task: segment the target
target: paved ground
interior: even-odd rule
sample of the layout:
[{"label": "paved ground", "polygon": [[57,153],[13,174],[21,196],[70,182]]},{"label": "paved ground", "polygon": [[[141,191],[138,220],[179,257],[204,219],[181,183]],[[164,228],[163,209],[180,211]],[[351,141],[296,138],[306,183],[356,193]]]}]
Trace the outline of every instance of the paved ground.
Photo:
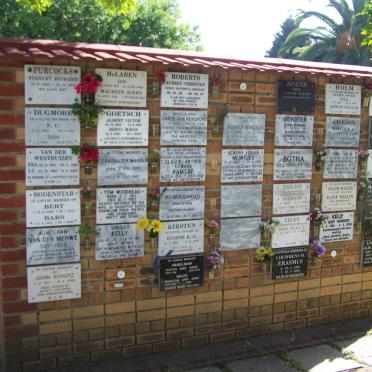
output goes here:
[{"label": "paved ground", "polygon": [[359,371],[372,371],[372,318],[366,318],[347,322],[343,322],[311,327],[306,329],[294,330],[218,344],[204,346],[167,353],[160,353],[123,360],[64,368],[51,371],[56,372],[124,372],[146,371],[167,372],[241,372],[252,371],[264,372],[301,371],[324,372]]}]

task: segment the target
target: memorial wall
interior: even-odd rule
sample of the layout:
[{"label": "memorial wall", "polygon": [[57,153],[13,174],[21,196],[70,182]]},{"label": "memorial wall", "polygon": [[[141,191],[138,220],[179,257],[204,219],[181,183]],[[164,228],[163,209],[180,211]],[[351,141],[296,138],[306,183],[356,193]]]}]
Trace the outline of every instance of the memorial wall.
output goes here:
[{"label": "memorial wall", "polygon": [[364,84],[361,80],[320,75],[198,68],[134,63],[81,66],[67,65],[34,64],[0,67],[0,105],[0,123],[5,122],[2,134],[4,178],[0,185],[4,195],[1,244],[6,352],[9,365],[45,369],[103,359],[110,359],[222,341],[368,315],[372,315],[372,194],[367,173],[369,122],[367,108],[362,105]]}]

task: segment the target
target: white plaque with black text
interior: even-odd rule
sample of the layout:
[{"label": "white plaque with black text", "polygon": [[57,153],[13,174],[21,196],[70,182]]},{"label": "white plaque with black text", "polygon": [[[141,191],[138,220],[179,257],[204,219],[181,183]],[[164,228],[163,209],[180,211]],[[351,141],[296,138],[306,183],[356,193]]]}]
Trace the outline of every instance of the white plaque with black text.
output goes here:
[{"label": "white plaque with black text", "polygon": [[164,222],[164,229],[159,233],[158,256],[173,255],[186,254],[204,252],[204,220],[182,220],[180,221],[176,221]]},{"label": "white plaque with black text", "polygon": [[360,131],[360,124],[361,120],[358,118],[331,117],[326,117],[326,128],[325,147],[359,147]]},{"label": "white plaque with black text", "polygon": [[113,110],[105,109],[100,113],[98,118],[97,139],[97,146],[148,146],[149,110],[120,110],[122,109]]},{"label": "white plaque with black text", "polygon": [[75,87],[80,81],[81,72],[80,67],[76,66],[37,65],[24,65],[25,77],[25,104],[52,104],[71,105],[76,101],[80,102],[80,95],[75,91]]},{"label": "white plaque with black text", "polygon": [[349,178],[357,178],[358,160],[358,150],[344,149],[327,149],[327,155],[324,168],[324,172],[323,177],[326,179],[334,179],[338,178],[342,179]]},{"label": "white plaque with black text", "polygon": [[120,185],[125,184],[129,185],[134,184],[147,184],[148,178],[148,164],[147,160],[148,154],[148,149],[100,149],[100,154],[98,162],[98,185]]},{"label": "white plaque with black text", "polygon": [[160,198],[159,218],[161,221],[174,220],[197,219],[204,219],[205,191],[205,186],[177,186],[173,187],[169,186],[167,187],[161,187],[160,190],[161,197]]},{"label": "white plaque with black text", "polygon": [[312,146],[313,138],[313,126],[314,120],[313,116],[293,115],[276,115],[275,124],[275,146]]},{"label": "white plaque with black text", "polygon": [[145,71],[132,70],[110,69],[97,68],[95,72],[103,78],[102,85],[98,90],[96,96],[96,101],[99,105],[108,106],[146,107],[147,79],[147,72]]},{"label": "white plaque with black text", "polygon": [[208,74],[183,73],[181,72],[165,72],[165,83],[161,85],[161,107],[198,108],[208,108]]},{"label": "white plaque with black text", "polygon": [[30,190],[26,191],[26,223],[27,227],[36,227],[70,225],[80,225],[80,189],[44,189],[42,190]]},{"label": "white plaque with black text", "polygon": [[161,130],[160,144],[163,145],[207,145],[207,111],[178,111],[162,110],[160,118]]},{"label": "white plaque with black text", "polygon": [[354,212],[344,212],[340,213],[330,213],[326,215],[328,218],[323,224],[320,229],[320,234],[319,238],[321,242],[344,241],[353,239]]},{"label": "white plaque with black text", "polygon": [[146,206],[147,190],[144,186],[139,188],[97,188],[96,213],[96,224],[125,223],[135,222],[140,218],[146,216]]},{"label": "white plaque with black text", "polygon": [[310,183],[290,183],[288,184],[273,184],[273,214],[276,215],[286,214],[303,213],[308,213],[310,209]]},{"label": "white plaque with black text", "polygon": [[78,118],[72,114],[72,109],[62,108],[52,108],[35,107],[31,108],[25,108],[25,146],[76,146],[80,145],[80,124]]},{"label": "white plaque with black text", "polygon": [[322,182],[322,202],[321,211],[334,211],[353,210],[356,208],[357,186],[357,181],[353,181],[349,182]]},{"label": "white plaque with black text", "polygon": [[28,297],[28,302],[33,303],[72,299],[81,297],[81,265],[77,263],[75,264],[69,264],[27,267]]},{"label": "white plaque with black text", "polygon": [[96,252],[95,256],[96,260],[121,259],[131,257],[142,257],[144,254],[144,231],[140,231],[136,229],[135,224],[116,224],[112,225],[98,225],[96,228],[97,233],[96,242]]},{"label": "white plaque with black text", "polygon": [[275,149],[274,164],[274,180],[307,180],[311,179],[312,173],[312,149]]},{"label": "white plaque with black text", "polygon": [[325,99],[325,114],[341,114],[360,115],[361,111],[361,85],[337,84],[326,84]]}]

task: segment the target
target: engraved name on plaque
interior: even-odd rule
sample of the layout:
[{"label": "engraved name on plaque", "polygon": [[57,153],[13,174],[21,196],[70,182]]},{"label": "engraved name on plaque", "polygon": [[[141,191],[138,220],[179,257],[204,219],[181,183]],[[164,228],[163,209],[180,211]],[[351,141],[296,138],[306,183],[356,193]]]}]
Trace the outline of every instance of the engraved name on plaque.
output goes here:
[{"label": "engraved name on plaque", "polygon": [[326,84],[325,109],[325,114],[341,114],[360,115],[361,111],[361,85],[335,84]]},{"label": "engraved name on plaque", "polygon": [[358,159],[358,150],[344,149],[327,149],[327,157],[325,162],[323,178],[328,179],[336,179],[355,178],[357,177]]},{"label": "engraved name on plaque", "polygon": [[97,233],[96,242],[96,252],[95,256],[96,260],[119,259],[131,257],[142,257],[144,254],[144,231],[138,231],[135,226],[135,224],[116,224],[112,225],[98,225],[96,228]]},{"label": "engraved name on plaque", "polygon": [[167,187],[161,187],[160,190],[161,197],[160,198],[159,218],[161,221],[193,219],[204,219],[205,191],[205,186],[177,186],[173,187],[169,186]]},{"label": "engraved name on plaque", "polygon": [[36,107],[32,108],[25,108],[25,146],[76,146],[80,145],[80,124],[78,118],[72,114],[72,109],[62,108],[49,108]]},{"label": "engraved name on plaque", "polygon": [[96,68],[96,73],[102,76],[103,81],[101,87],[97,90],[96,99],[97,103],[104,106],[115,106],[142,107],[146,107],[147,79],[147,72],[145,71]]},{"label": "engraved name on plaque", "polygon": [[108,109],[101,112],[98,117],[97,140],[97,146],[147,146],[148,142],[149,110],[108,110]]},{"label": "engraved name on plaque", "polygon": [[315,84],[311,82],[305,81],[292,81],[278,80],[277,85],[277,104],[278,112],[292,112],[294,113],[299,112],[314,112],[315,108]]},{"label": "engraved name on plaque", "polygon": [[343,241],[348,240],[352,240],[353,236],[353,230],[354,212],[345,212],[341,213],[332,213],[326,214],[327,218],[320,228],[320,234],[319,238],[321,242]]},{"label": "engraved name on plaque", "polygon": [[322,182],[322,202],[321,207],[322,211],[342,211],[353,210],[356,208],[357,186],[357,181],[353,181],[349,182]]},{"label": "engraved name on plaque", "polygon": [[281,279],[298,277],[306,275],[307,271],[308,259],[308,246],[304,247],[280,248],[275,249],[275,254],[272,259],[272,263],[271,276],[272,279]]},{"label": "engraved name on plaque", "polygon": [[72,153],[71,148],[26,148],[26,186],[33,186],[64,185],[78,185],[80,181],[79,178],[80,172],[78,156],[73,154]]},{"label": "engraved name on plaque", "polygon": [[160,144],[163,145],[207,145],[207,111],[178,111],[162,110],[160,118],[161,130]]},{"label": "engraved name on plaque", "polygon": [[221,218],[242,217],[261,216],[262,194],[262,185],[221,185]]},{"label": "engraved name on plaque", "polygon": [[98,185],[146,184],[148,181],[148,164],[147,160],[148,156],[148,149],[100,149],[100,154],[98,162]]},{"label": "engraved name on plaque", "polygon": [[73,225],[80,225],[80,189],[44,189],[42,190],[32,190],[26,191],[26,223],[27,227],[43,227],[50,226]]},{"label": "engraved name on plaque", "polygon": [[275,146],[287,146],[291,147],[296,146],[312,146],[313,138],[313,126],[314,120],[313,116],[287,115],[276,115],[275,126]]},{"label": "engraved name on plaque", "polygon": [[361,262],[361,266],[364,267],[372,266],[372,241],[370,240],[366,240],[362,242]]},{"label": "engraved name on plaque", "polygon": [[139,188],[97,188],[96,215],[96,224],[125,223],[135,222],[140,218],[146,216],[146,206],[147,190],[144,186]]},{"label": "engraved name on plaque", "polygon": [[206,150],[205,148],[197,148],[191,147],[189,148],[161,148],[160,175],[160,182],[175,182],[198,181],[205,181],[205,172]]},{"label": "engraved name on plaque", "polygon": [[221,182],[238,182],[261,181],[263,180],[264,149],[224,149],[222,152],[222,161]]},{"label": "engraved name on plaque", "polygon": [[80,81],[81,72],[80,67],[76,66],[37,65],[24,65],[25,77],[25,104],[51,104],[72,105],[75,101],[80,102],[80,94],[77,94],[74,88]]},{"label": "engraved name on plaque", "polygon": [[265,122],[266,114],[238,113],[228,113],[224,119],[223,142],[223,146],[264,146],[265,126]]},{"label": "engraved name on plaque", "polygon": [[273,214],[276,215],[286,214],[303,213],[308,213],[310,209],[310,183],[292,183],[290,184],[273,184]]},{"label": "engraved name on plaque", "polygon": [[361,120],[357,118],[331,117],[326,117],[326,128],[325,147],[359,147],[360,128],[360,124]]},{"label": "engraved name on plaque", "polygon": [[290,149],[275,149],[274,164],[274,180],[307,180],[311,179],[312,173],[312,149],[298,149],[294,150]]},{"label": "engraved name on plaque", "polygon": [[161,87],[161,107],[198,108],[204,109],[208,107],[208,74],[183,73],[179,72],[165,72],[165,82]]}]

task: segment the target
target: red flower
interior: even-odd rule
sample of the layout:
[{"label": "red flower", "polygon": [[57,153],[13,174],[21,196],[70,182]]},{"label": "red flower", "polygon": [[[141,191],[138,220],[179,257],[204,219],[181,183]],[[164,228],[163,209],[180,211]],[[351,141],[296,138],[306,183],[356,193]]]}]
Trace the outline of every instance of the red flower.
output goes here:
[{"label": "red flower", "polygon": [[97,161],[99,156],[99,152],[98,149],[96,149],[88,147],[85,147],[81,149],[80,158],[83,162],[86,162]]},{"label": "red flower", "polygon": [[165,83],[165,73],[159,68],[157,68],[155,72],[158,79],[161,85]]},{"label": "red flower", "polygon": [[91,72],[88,72],[82,76],[79,85],[78,83],[75,87],[76,92],[79,94],[81,93],[84,96],[90,93],[96,94],[97,90],[102,84],[102,78],[98,75]]}]

